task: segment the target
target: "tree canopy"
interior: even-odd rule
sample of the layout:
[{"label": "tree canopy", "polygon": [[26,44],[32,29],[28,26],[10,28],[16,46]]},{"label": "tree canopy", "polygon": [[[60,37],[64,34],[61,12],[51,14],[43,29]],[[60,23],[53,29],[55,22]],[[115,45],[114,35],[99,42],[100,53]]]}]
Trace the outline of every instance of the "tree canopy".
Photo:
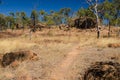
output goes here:
[{"label": "tree canopy", "polygon": [[[50,10],[50,12],[46,12],[45,10],[33,10],[31,13],[30,18],[27,14],[26,16],[26,12],[10,12],[9,15],[6,15],[0,14],[0,26],[10,27],[13,26],[18,23],[24,26],[30,24],[31,22],[33,26],[34,25],[39,22],[48,24],[49,25],[55,25],[64,24],[62,23],[67,24],[71,23],[72,18],[81,17],[89,17],[96,18],[95,14],[92,11],[92,9],[94,5],[90,5],[88,6],[90,7],[86,8],[81,7],[78,11],[73,12],[70,8],[63,8],[58,11]],[[104,22],[105,21],[106,19],[108,23],[106,23],[107,24],[109,24],[115,26],[120,26],[120,0],[106,0],[98,4],[97,8],[98,10],[98,16],[101,22],[103,22],[103,23],[101,24],[106,24],[105,23]],[[93,0],[86,0],[89,1],[95,1]],[[0,4],[3,2],[0,0]]]}]

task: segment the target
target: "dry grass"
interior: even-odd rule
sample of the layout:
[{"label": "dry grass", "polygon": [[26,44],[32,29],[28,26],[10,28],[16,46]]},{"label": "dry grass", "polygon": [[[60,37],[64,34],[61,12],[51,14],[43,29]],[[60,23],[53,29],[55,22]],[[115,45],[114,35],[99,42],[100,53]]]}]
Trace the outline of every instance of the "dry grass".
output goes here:
[{"label": "dry grass", "polygon": [[27,66],[25,64],[27,63],[25,62],[20,65],[15,69],[14,68],[8,67],[4,69],[5,68],[0,68],[0,72],[1,76],[0,74],[0,80],[13,80],[11,79],[20,80],[32,80],[32,79],[27,69]]},{"label": "dry grass", "polygon": [[[54,66],[54,64],[55,64],[62,60],[66,53],[70,50],[67,49],[70,48],[75,45],[74,44],[66,41],[68,41],[68,37],[67,35],[64,39],[64,36],[59,37],[58,35],[58,37],[54,35],[51,35],[55,33],[49,33],[44,31],[42,32],[38,32],[33,34],[32,36],[32,40],[29,40],[29,35],[27,34],[26,36],[26,34],[19,37],[11,38],[1,39],[0,42],[0,54],[5,54],[5,53],[17,51],[22,50],[32,50],[36,52],[40,58],[39,64],[38,62],[37,65],[44,66],[42,69],[47,69],[47,73],[49,71],[49,67]],[[27,74],[28,70],[22,66],[23,64],[23,63],[19,65],[20,66],[14,69],[14,70],[10,68],[11,66],[4,69],[5,68],[0,68],[0,74],[3,74],[1,75],[0,76],[0,80],[2,79],[3,80],[15,78],[17,80],[30,80],[28,79],[22,79],[25,78],[30,78],[29,74]],[[46,73],[46,70],[44,71],[41,70],[41,68],[36,69],[42,71],[41,76],[45,73]],[[33,63],[30,62],[29,61],[27,66],[32,66],[31,64]],[[26,66],[25,62],[24,65]],[[34,73],[30,73],[33,74],[34,76]],[[45,35],[45,36],[43,35],[44,33]],[[25,73],[24,75],[23,72]],[[34,67],[30,67],[32,68]],[[6,73],[3,73],[4,72]],[[7,76],[9,77],[6,77]],[[7,78],[4,78],[5,77]]]},{"label": "dry grass", "polygon": [[[45,29],[40,32],[33,33],[32,35],[32,39],[30,41],[28,31],[27,31],[23,33],[26,33],[21,36],[16,37],[12,38],[5,38],[0,39],[0,54],[4,54],[10,52],[22,50],[31,50],[38,54],[38,57],[41,59],[35,63],[33,62],[23,62],[20,66],[15,69],[14,70],[8,67],[6,69],[0,68],[0,74],[3,74],[1,75],[0,76],[0,80],[2,79],[3,80],[9,79],[16,78],[16,80],[23,80],[21,79],[26,78],[26,80],[30,80],[32,75],[32,78],[35,78],[39,76],[40,79],[37,80],[48,80],[44,78],[48,77],[50,75],[51,69],[52,68],[58,63],[62,60],[64,59],[67,54],[75,45],[79,45],[80,49],[82,47],[90,46],[95,47],[104,48],[108,47],[108,44],[113,43],[120,43],[120,42],[119,38],[115,37],[105,38],[102,37],[104,36],[103,33],[100,39],[97,39],[96,36],[96,32],[94,32],[90,30],[82,30],[84,31],[73,29],[72,30],[65,32],[67,31],[64,31],[56,29],[52,29],[48,30],[49,29]],[[81,65],[84,65],[84,63],[81,63]],[[31,68],[33,72],[28,72],[31,71]],[[36,74],[34,72],[35,70]],[[6,78],[4,77],[7,76]],[[29,65],[29,69],[28,67]],[[24,75],[23,73],[24,71]],[[87,56],[88,58],[88,55]]]},{"label": "dry grass", "polygon": [[98,47],[108,47],[109,44],[113,44],[114,43],[119,44],[120,42],[119,38],[102,38],[98,40],[97,41],[96,43]]},{"label": "dry grass", "polygon": [[0,51],[1,55],[3,53],[5,53],[18,50],[23,49],[28,49],[36,44],[32,43],[28,43],[24,41],[17,39],[6,39],[1,41],[0,42]]}]

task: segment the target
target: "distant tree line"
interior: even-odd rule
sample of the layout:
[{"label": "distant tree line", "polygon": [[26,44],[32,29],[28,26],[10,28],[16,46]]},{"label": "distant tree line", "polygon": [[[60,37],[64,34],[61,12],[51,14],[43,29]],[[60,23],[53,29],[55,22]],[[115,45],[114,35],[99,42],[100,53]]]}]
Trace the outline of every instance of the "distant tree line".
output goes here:
[{"label": "distant tree line", "polygon": [[[63,8],[58,11],[50,10],[50,11],[48,14],[46,11],[42,10],[39,11],[35,10],[32,11],[30,16],[28,17],[25,12],[15,12],[17,13],[10,12],[9,15],[0,14],[0,29],[5,29],[9,28],[12,29],[16,29],[16,27],[24,28],[29,26],[30,25],[35,25],[40,22],[42,23],[46,23],[48,26],[53,25],[65,24],[69,24],[72,23],[72,19],[74,18],[83,17],[89,17],[96,18],[95,14],[91,11],[91,10],[93,6],[89,6],[88,8],[83,8],[81,7],[78,11],[74,12],[69,8]],[[107,21],[107,25],[120,26],[120,0],[105,0],[105,1],[99,4],[98,5],[98,14],[101,24],[103,24],[103,22]]]}]

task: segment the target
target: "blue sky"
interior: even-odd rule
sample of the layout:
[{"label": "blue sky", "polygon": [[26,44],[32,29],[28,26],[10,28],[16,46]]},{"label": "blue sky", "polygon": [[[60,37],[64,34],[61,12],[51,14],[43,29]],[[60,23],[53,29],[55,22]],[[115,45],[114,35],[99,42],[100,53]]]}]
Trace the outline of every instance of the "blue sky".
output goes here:
[{"label": "blue sky", "polygon": [[86,0],[2,0],[2,4],[0,6],[0,13],[7,15],[11,12],[19,12],[23,11],[27,13],[27,15],[31,15],[30,14],[33,9],[39,10],[37,11],[44,10],[48,12],[51,10],[55,10],[56,11],[60,10],[60,8],[70,7],[72,10],[72,11],[76,11],[77,10],[81,7],[85,7],[86,8],[88,6],[86,2],[84,1]]}]

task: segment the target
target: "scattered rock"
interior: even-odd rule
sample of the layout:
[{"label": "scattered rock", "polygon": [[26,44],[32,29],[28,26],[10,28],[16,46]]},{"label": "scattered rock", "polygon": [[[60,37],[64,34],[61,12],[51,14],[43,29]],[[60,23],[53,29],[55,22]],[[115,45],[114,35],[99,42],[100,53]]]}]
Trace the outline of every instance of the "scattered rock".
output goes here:
[{"label": "scattered rock", "polygon": [[120,58],[116,57],[111,57],[111,60],[118,60]]},{"label": "scattered rock", "polygon": [[120,47],[120,43],[111,43],[107,45],[109,46],[108,47],[112,48],[116,48]]},{"label": "scattered rock", "polygon": [[15,60],[19,61],[30,60],[34,60],[38,58],[36,53],[35,53],[31,51],[20,51],[18,52],[12,52],[4,54],[1,60],[1,63],[3,67],[5,67],[11,64],[12,63],[16,65],[16,63],[13,63],[17,61]]},{"label": "scattered rock", "polygon": [[84,79],[82,80],[120,80],[120,64],[116,62],[97,62],[89,68],[88,69],[85,74],[84,77]]},{"label": "scattered rock", "polygon": [[89,17],[82,17],[80,18],[74,19],[74,26],[79,29],[88,29],[95,28],[97,26],[96,19]]}]

